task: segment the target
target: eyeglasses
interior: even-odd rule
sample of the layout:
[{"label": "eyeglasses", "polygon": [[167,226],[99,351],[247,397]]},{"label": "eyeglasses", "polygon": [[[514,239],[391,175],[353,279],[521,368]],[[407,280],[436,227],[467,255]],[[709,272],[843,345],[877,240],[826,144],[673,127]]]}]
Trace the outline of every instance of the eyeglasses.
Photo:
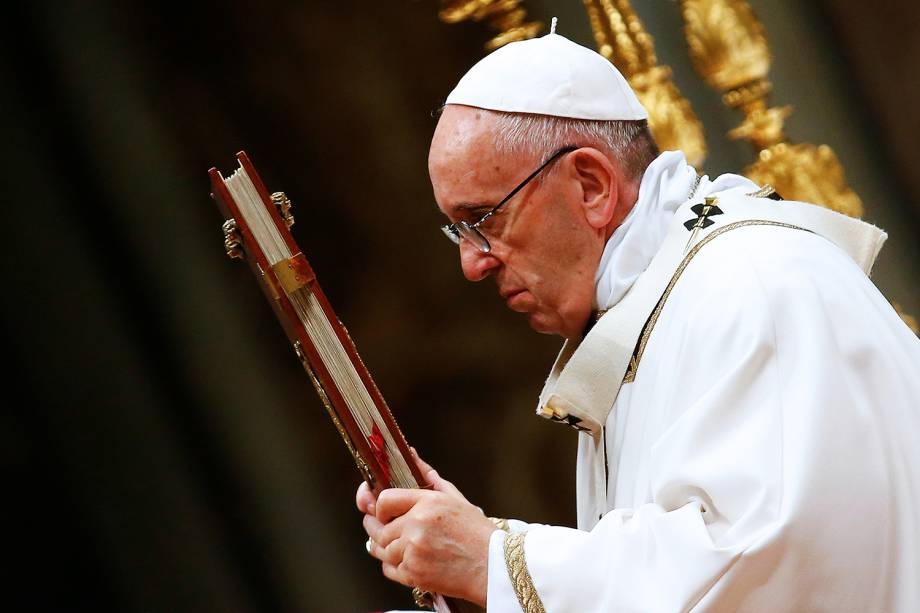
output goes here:
[{"label": "eyeglasses", "polygon": [[441,226],[442,231],[454,243],[459,245],[462,237],[478,248],[481,253],[488,253],[492,250],[488,240],[478,228],[482,224],[495,213],[555,160],[561,156],[577,149],[577,146],[566,146],[556,151],[532,173],[525,179],[494,207],[487,212],[476,221],[472,223],[461,221]]}]

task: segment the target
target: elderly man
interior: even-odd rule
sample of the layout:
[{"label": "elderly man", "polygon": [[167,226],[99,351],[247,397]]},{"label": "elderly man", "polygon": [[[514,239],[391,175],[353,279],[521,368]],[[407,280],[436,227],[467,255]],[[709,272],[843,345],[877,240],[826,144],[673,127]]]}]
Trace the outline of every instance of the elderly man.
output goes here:
[{"label": "elderly man", "polygon": [[437,204],[450,221],[443,229],[459,245],[462,272],[471,282],[491,277],[510,309],[526,314],[533,329],[567,338],[539,399],[538,414],[578,429],[578,529],[491,520],[424,463],[435,491],[387,489],[376,500],[363,485],[356,495],[373,554],[391,580],[471,601],[494,611],[920,611],[920,344],[866,277],[885,236],[872,226],[812,205],[783,201],[741,176],[699,177],[678,152],[658,153],[641,106],[621,75],[604,58],[555,34],[501,48],[470,70],[448,99],[431,144],[429,168]]}]

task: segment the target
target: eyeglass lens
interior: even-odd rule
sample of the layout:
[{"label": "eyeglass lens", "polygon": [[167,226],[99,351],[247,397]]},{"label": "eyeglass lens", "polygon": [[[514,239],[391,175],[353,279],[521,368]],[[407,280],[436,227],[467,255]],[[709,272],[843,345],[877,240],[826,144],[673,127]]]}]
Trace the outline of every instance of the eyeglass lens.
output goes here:
[{"label": "eyeglass lens", "polygon": [[461,221],[456,224],[456,226],[461,236],[467,240],[483,253],[488,253],[491,251],[491,247],[488,241],[482,233],[478,229],[473,227],[465,221]]}]

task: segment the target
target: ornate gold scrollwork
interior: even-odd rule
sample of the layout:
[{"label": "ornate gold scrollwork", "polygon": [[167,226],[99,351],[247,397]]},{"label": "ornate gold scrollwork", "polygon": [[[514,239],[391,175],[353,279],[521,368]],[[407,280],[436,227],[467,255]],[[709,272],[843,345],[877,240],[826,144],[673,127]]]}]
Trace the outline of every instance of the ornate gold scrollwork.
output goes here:
[{"label": "ornate gold scrollwork", "polygon": [[854,217],[862,216],[863,206],[859,197],[847,184],[842,166],[832,149],[826,145],[817,146],[810,143],[788,143],[784,131],[785,120],[793,110],[790,106],[768,107],[767,100],[773,86],[767,78],[772,59],[763,27],[745,0],[680,0],[686,37],[694,67],[709,85],[723,92],[723,101],[728,107],[740,109],[745,115],[743,123],[728,133],[731,138],[748,140],[758,151],[758,159],[744,170],[744,174],[759,184],[770,183],[786,198],[813,202]]},{"label": "ornate gold scrollwork", "polygon": [[277,208],[287,228],[290,229],[294,224],[295,220],[291,212],[292,204],[290,200],[283,191],[282,191],[272,193],[270,197],[272,202]]},{"label": "ornate gold scrollwork", "polygon": [[431,593],[418,587],[414,587],[411,593],[415,604],[422,609],[427,610],[435,610],[433,597]]},{"label": "ornate gold scrollwork", "polygon": [[520,6],[523,0],[442,0],[439,15],[441,21],[451,24],[467,20],[484,21],[499,33],[485,44],[485,48],[490,51],[498,48],[508,43],[533,38],[543,27],[543,23],[534,21],[526,21],[526,9]]},{"label": "ornate gold scrollwork", "polygon": [[707,152],[702,124],[693,111],[688,100],[682,95],[671,79],[672,72],[670,67],[658,64],[653,38],[647,31],[627,0],[583,0],[586,8],[599,53],[617,66],[627,79],[649,114],[649,127],[662,150],[682,150],[691,164],[697,166],[702,164]]},{"label": "ornate gold scrollwork", "polygon": [[244,259],[244,254],[242,248],[242,242],[236,222],[234,218],[229,218],[222,225],[224,237],[224,245],[227,255],[232,259]]}]

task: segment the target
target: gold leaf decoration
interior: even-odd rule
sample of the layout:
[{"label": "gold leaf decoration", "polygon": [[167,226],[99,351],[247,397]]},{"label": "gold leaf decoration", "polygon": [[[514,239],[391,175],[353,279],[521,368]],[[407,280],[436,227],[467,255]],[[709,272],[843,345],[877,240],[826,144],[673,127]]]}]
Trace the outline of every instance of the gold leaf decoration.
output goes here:
[{"label": "gold leaf decoration", "polygon": [[758,152],[756,161],[744,170],[744,174],[759,184],[770,183],[785,198],[816,203],[857,218],[863,214],[863,203],[846,181],[843,168],[833,150],[828,145],[796,144],[787,142],[784,130],[785,119],[793,112],[791,107],[768,107],[767,100],[773,88],[768,78],[771,56],[763,27],[745,0],[680,0],[685,27],[685,34],[694,68],[709,85],[723,92],[723,102],[731,108],[739,109],[746,115],[741,124],[729,132],[730,138],[748,140]]},{"label": "gold leaf decoration", "polygon": [[914,317],[904,312],[899,304],[893,301],[892,305],[898,314],[905,323],[916,335],[920,336],[920,324],[918,324],[918,320]]},{"label": "gold leaf decoration", "polygon": [[695,68],[708,84],[720,90],[730,90],[766,78],[772,61],[763,28],[746,3],[689,0],[682,3],[682,11],[686,26],[685,31],[692,61]]},{"label": "gold leaf decoration", "polygon": [[491,51],[511,42],[533,38],[544,27],[541,22],[527,21],[526,9],[521,6],[523,0],[442,0],[438,18],[445,23],[456,23],[468,20],[479,22],[484,21],[492,28],[499,33],[485,44],[486,50]]},{"label": "gold leaf decoration", "polygon": [[853,217],[860,217],[863,211],[860,199],[846,183],[842,166],[831,148],[825,145],[779,143],[760,152],[757,160],[745,169],[745,175],[760,185],[771,184],[779,194],[806,202],[821,203],[828,208]]},{"label": "gold leaf decoration", "polygon": [[689,102],[680,92],[671,79],[671,70],[668,66],[658,65],[653,38],[649,34],[627,0],[583,0],[586,8],[599,53],[613,63],[625,76],[648,112],[650,128],[661,150],[680,150],[684,152],[689,162],[695,166],[701,165],[707,153],[702,125],[693,111]]}]

